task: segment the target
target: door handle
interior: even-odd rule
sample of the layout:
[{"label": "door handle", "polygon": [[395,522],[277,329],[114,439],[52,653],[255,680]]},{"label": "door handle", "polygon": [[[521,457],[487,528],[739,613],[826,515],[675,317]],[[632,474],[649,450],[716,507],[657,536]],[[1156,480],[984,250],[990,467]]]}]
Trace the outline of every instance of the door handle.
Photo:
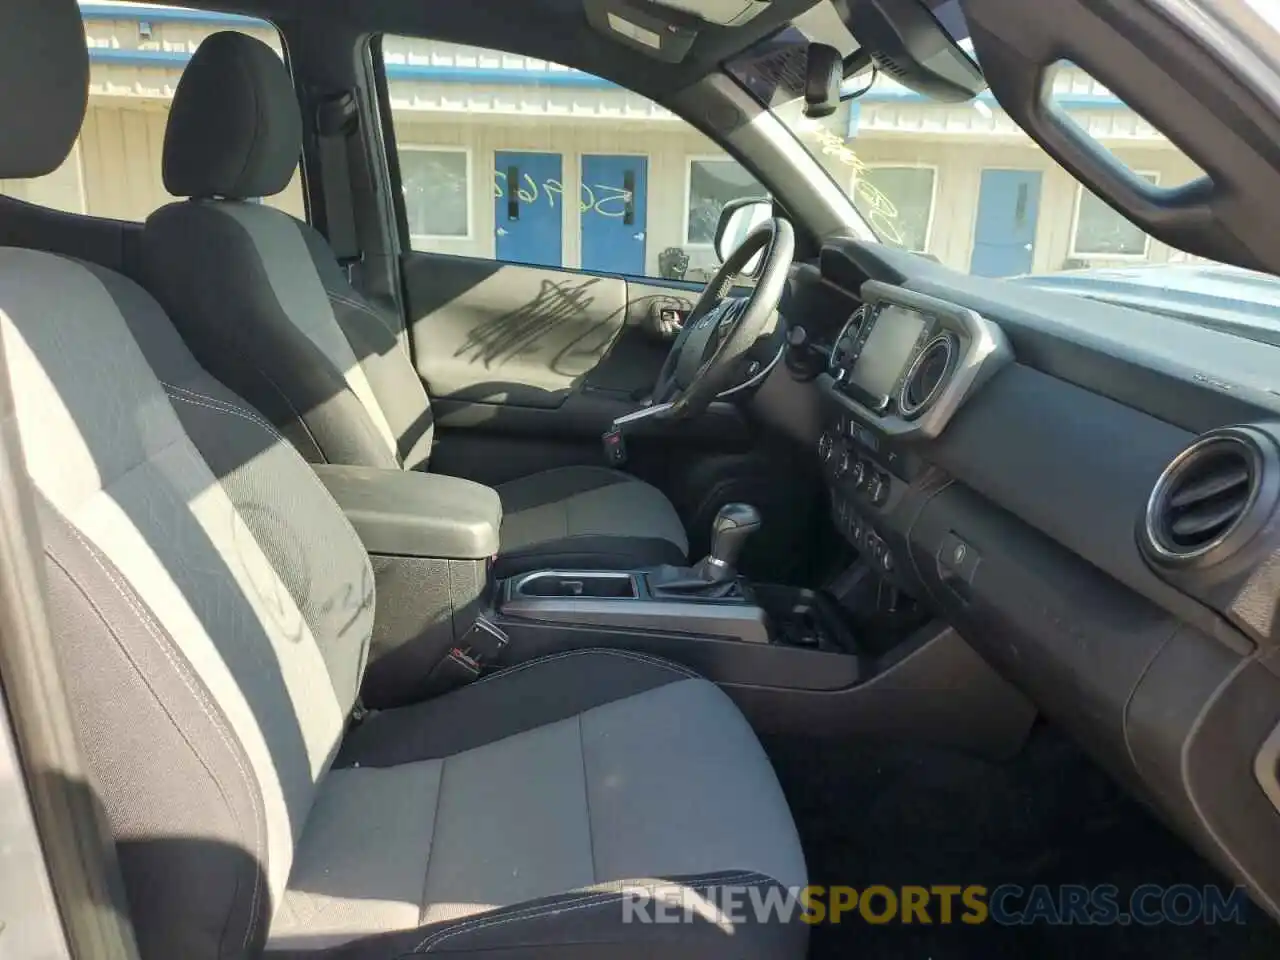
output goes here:
[{"label": "door handle", "polygon": [[507,220],[512,221],[518,221],[520,217],[519,204],[520,197],[519,190],[519,181],[520,175],[518,166],[512,165],[507,168]]},{"label": "door handle", "polygon": [[1028,252],[1032,251],[1033,246],[1032,243],[1028,243],[1024,245],[1024,250],[1028,251]]},{"label": "door handle", "polygon": [[644,231],[633,234],[633,239],[639,241],[643,241],[645,238],[645,234]]},{"label": "door handle", "polygon": [[498,227],[496,230],[496,235],[500,237],[508,235],[508,231],[502,227]]}]

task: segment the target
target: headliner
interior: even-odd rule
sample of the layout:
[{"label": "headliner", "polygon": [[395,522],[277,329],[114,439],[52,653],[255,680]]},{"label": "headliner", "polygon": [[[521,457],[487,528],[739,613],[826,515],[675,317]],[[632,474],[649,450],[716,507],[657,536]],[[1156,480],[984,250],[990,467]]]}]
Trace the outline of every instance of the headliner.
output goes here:
[{"label": "headliner", "polygon": [[773,0],[768,9],[744,26],[729,29],[705,23],[684,62],[671,65],[645,56],[597,32],[587,22],[581,0],[194,0],[202,7],[278,20],[331,21],[360,31],[405,34],[535,56],[599,76],[659,101],[703,78],[736,53],[773,32],[814,4],[818,0]]}]

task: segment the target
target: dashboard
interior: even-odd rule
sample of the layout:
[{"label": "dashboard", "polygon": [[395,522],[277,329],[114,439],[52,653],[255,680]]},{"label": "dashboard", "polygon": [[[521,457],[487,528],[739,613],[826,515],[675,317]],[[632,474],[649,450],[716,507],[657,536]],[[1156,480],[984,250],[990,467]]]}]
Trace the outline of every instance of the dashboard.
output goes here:
[{"label": "dashboard", "polygon": [[1257,901],[1280,918],[1280,389],[1280,349],[1224,332],[1117,306],[956,273],[923,258],[839,237],[825,243],[800,315],[830,347],[827,366],[814,380],[819,415],[813,444],[822,469],[832,523],[886,579],[932,606],[987,660],[1208,858],[1250,888]]}]

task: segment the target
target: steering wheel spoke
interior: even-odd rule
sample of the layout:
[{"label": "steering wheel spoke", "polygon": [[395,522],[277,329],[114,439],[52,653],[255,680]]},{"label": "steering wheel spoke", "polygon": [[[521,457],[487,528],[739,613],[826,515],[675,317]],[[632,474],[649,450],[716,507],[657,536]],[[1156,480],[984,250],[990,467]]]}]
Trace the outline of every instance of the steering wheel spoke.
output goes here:
[{"label": "steering wheel spoke", "polygon": [[[789,222],[775,217],[752,231],[708,283],[668,355],[653,391],[654,402],[672,402],[675,416],[697,415],[708,407],[723,386],[723,380],[739,367],[738,361],[753,346],[773,318],[786,285],[794,253],[794,234]],[[765,254],[757,283],[748,297],[729,297],[732,281],[761,249]]]}]

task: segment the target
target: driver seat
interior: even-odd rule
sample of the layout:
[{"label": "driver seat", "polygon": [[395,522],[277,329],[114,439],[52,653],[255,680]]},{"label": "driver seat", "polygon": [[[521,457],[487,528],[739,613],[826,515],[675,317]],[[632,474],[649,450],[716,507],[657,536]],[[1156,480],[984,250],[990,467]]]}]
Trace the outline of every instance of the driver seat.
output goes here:
[{"label": "driver seat", "polygon": [[[301,153],[302,121],[292,82],[283,63],[267,44],[237,32],[221,32],[206,38],[188,64],[173,99],[163,148],[163,183],[170,194],[187,199],[160,208],[147,221],[141,244],[141,274],[206,370],[267,415],[308,460],[392,469],[427,470],[434,429],[429,399],[411,359],[402,324],[353,289],[325,239],[308,225],[257,201],[286,189]],[[544,567],[627,568],[687,562],[687,535],[673,505],[658,489],[623,473],[595,466],[569,466],[526,476],[496,487],[504,509],[498,576]]]}]

